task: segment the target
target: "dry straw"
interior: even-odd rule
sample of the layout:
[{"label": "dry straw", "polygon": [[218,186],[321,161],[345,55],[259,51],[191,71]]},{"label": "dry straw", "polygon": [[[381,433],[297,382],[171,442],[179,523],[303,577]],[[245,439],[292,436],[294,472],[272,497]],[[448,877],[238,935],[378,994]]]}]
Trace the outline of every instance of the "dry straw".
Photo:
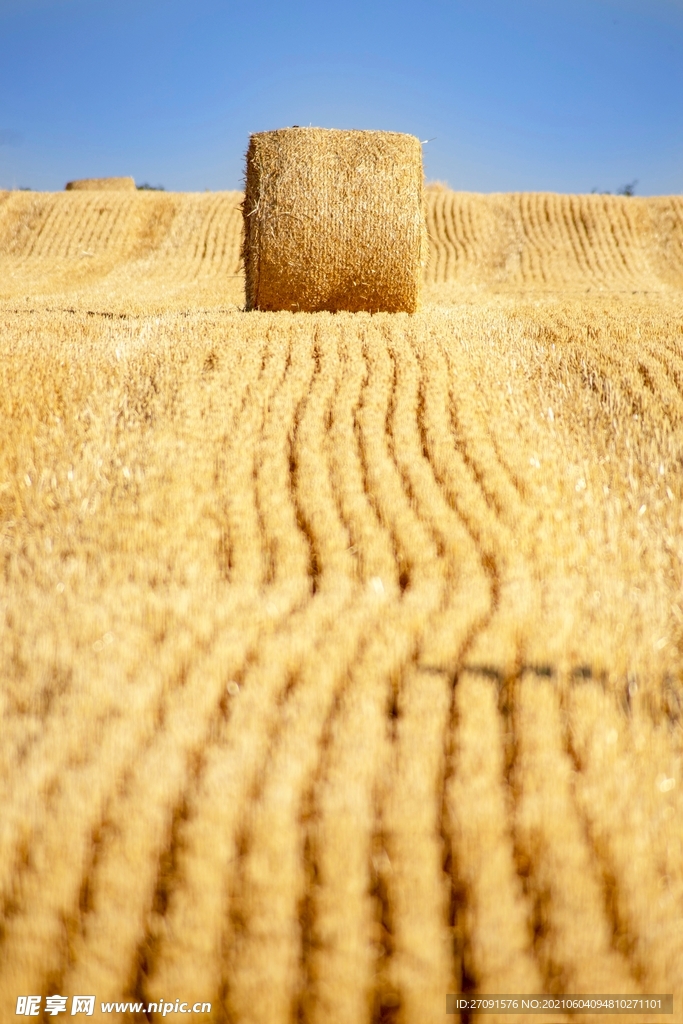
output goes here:
[{"label": "dry straw", "polygon": [[135,190],[136,186],[133,177],[110,177],[106,178],[97,178],[81,179],[69,182],[65,186],[66,190],[113,190],[117,191],[128,190]]},{"label": "dry straw", "polygon": [[252,135],[247,153],[243,253],[246,276],[247,309],[306,311],[363,311],[413,312],[419,309],[423,266],[427,249],[423,202],[422,144],[413,135],[376,131],[349,131],[294,127]]}]

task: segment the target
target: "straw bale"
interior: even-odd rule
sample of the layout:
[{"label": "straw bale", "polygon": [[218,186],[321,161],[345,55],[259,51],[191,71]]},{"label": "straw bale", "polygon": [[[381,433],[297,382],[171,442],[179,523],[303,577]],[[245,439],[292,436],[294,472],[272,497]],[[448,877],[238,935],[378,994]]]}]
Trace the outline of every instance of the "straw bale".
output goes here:
[{"label": "straw bale", "polygon": [[411,135],[378,131],[351,131],[294,127],[251,135],[246,162],[243,257],[246,271],[246,309],[306,311],[416,311],[420,304],[423,264],[427,250],[423,197],[422,149],[419,140]]},{"label": "straw bale", "polygon": [[114,190],[118,191],[127,190],[135,190],[136,186],[133,177],[109,177],[105,178],[98,178],[80,179],[69,182],[65,185],[66,190]]}]

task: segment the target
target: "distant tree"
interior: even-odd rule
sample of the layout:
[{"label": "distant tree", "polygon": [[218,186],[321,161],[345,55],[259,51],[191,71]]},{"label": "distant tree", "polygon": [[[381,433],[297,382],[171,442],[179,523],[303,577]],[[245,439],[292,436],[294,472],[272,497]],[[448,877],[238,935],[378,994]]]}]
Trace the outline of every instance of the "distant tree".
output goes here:
[{"label": "distant tree", "polygon": [[[635,180],[622,186],[616,190],[616,195],[626,196],[630,197],[635,195],[635,190],[638,183],[638,179],[633,179]],[[591,194],[611,195],[612,193],[608,190],[600,190],[596,187],[591,189]]]},{"label": "distant tree", "polygon": [[138,190],[164,191],[165,191],[165,187],[161,185],[152,185],[147,183],[143,183],[136,186]]}]

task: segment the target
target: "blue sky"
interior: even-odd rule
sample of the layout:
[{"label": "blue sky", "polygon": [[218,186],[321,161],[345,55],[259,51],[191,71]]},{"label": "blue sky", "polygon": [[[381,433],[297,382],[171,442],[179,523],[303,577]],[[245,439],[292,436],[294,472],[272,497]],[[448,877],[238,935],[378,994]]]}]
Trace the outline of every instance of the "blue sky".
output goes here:
[{"label": "blue sky", "polygon": [[427,178],[445,180],[454,188],[481,191],[544,190],[573,192],[612,191],[637,178],[636,194],[683,193],[683,0],[428,0],[421,2],[270,0],[0,0],[0,186],[58,190],[71,178],[131,174],[137,180],[176,190],[239,188],[248,133],[292,124],[387,129],[414,133],[423,140]]}]

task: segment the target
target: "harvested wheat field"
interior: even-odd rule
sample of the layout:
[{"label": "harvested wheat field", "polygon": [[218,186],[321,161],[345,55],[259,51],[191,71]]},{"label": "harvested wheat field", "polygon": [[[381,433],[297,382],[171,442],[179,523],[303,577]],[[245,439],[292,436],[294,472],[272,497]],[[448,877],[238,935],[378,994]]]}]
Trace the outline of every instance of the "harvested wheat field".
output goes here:
[{"label": "harvested wheat field", "polygon": [[[423,311],[416,314],[243,313],[239,194],[0,193],[0,1019],[13,1019],[17,997],[96,994],[95,1020],[158,1021],[165,1017],[227,1024],[429,1024],[446,1018],[446,992],[674,994],[674,1015],[609,1017],[610,1020],[683,1020],[683,200],[427,192],[430,242]],[[176,1001],[212,1005],[186,1018],[174,1016]],[[489,1016],[485,1020],[567,1021],[569,1016]]]}]

